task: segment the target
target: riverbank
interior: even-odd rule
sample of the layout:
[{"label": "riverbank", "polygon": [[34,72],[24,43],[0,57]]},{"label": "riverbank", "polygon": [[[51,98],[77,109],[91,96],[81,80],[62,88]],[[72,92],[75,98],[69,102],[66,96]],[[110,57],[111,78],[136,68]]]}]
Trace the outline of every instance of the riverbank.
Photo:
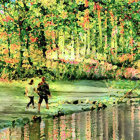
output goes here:
[{"label": "riverbank", "polygon": [[[35,109],[30,108],[26,111],[25,107],[28,101],[28,98],[24,96],[24,89],[28,81],[23,81],[1,82],[0,85],[0,96],[1,94],[0,103],[0,128],[2,128],[8,126],[22,124],[27,123],[33,119],[31,118],[35,115],[43,117],[41,118],[54,117],[65,114],[70,114],[74,112],[81,112],[87,110],[96,109],[100,106],[105,105],[103,108],[106,106],[109,106],[117,103],[117,100],[126,92],[131,89],[115,89],[113,86],[113,81],[105,82],[107,81],[80,80],[82,81],[61,81],[49,82],[50,88],[52,94],[52,98],[49,99],[49,105],[50,109],[49,110],[45,109],[45,105],[44,100],[41,107],[41,112],[39,115],[37,112],[37,107],[38,97],[39,96],[35,95]],[[129,87],[134,86],[135,82],[130,83],[125,81],[124,84],[125,86],[125,83],[129,83]],[[36,87],[37,85],[40,81],[40,79],[35,79],[35,83]],[[131,101],[128,99],[126,99],[122,102]],[[135,91],[139,94],[139,89]],[[136,101],[139,101],[139,98],[137,98]],[[97,101],[96,103],[94,102]]]}]

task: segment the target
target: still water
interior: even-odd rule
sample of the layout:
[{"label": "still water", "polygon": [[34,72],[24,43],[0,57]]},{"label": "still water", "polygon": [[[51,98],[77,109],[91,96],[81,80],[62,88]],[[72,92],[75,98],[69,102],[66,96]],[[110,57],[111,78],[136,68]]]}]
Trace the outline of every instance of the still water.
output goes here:
[{"label": "still water", "polygon": [[7,128],[0,130],[0,140],[140,140],[140,108],[139,104],[132,105],[128,105],[124,104],[123,105],[110,107],[104,110],[96,111],[96,110],[78,113],[75,113],[71,115],[62,116],[58,118],[50,119],[43,120],[41,123],[32,123],[28,124],[23,127]]}]

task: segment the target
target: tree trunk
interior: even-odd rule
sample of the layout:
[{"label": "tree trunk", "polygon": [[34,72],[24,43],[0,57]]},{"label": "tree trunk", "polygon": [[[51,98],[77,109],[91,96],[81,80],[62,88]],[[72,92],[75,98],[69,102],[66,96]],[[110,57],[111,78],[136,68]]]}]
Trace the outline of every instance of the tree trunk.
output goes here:
[{"label": "tree trunk", "polygon": [[85,59],[87,45],[87,33],[84,33],[84,48],[83,53]]},{"label": "tree trunk", "polygon": [[90,29],[88,27],[87,36],[87,55],[91,54],[90,53]]},{"label": "tree trunk", "polygon": [[98,16],[98,20],[99,30],[99,49],[101,52],[102,48],[102,29],[101,22],[100,9],[98,9],[97,12]]},{"label": "tree trunk", "polygon": [[33,66],[33,62],[31,61],[30,54],[30,48],[29,39],[29,35],[28,31],[26,32],[27,38],[26,47],[28,54],[28,61],[31,66]]},{"label": "tree trunk", "polygon": [[74,51],[75,49],[74,36],[74,31],[73,34],[71,34],[72,41],[70,42],[72,43],[71,46],[72,46],[71,49],[71,59],[74,60],[75,59],[75,55]]},{"label": "tree trunk", "polygon": [[58,45],[59,47],[59,57],[60,59],[64,58],[64,42],[65,42],[64,38],[64,34],[62,30],[60,30],[59,33]]},{"label": "tree trunk", "polygon": [[95,38],[96,34],[96,21],[94,19],[93,24],[93,29],[92,40],[93,44],[92,42],[93,45],[91,49],[92,50],[91,54],[91,58],[93,58],[95,56],[96,52],[96,44],[95,46],[96,42],[96,36]]},{"label": "tree trunk", "polygon": [[132,47],[131,50],[132,60],[132,62],[134,58],[133,57],[133,32],[132,28],[133,30],[132,23],[130,21],[130,28],[131,26],[130,31],[130,46]]},{"label": "tree trunk", "polygon": [[117,42],[117,17],[115,17],[115,28],[114,35],[115,33],[114,38],[115,51],[115,57],[117,58],[118,45]]},{"label": "tree trunk", "polygon": [[105,18],[106,16],[105,21],[105,43],[104,52],[107,53],[107,44],[108,46],[107,41],[107,11],[105,11]]},{"label": "tree trunk", "polygon": [[20,25],[20,54],[19,67],[22,67],[23,62],[23,58],[24,48],[23,38],[22,33],[22,29]]},{"label": "tree trunk", "polygon": [[79,34],[77,32],[76,37],[76,45],[77,43],[76,48],[76,60],[80,59],[79,58]]},{"label": "tree trunk", "polygon": [[120,40],[119,40],[121,48],[122,48],[122,53],[124,50],[125,45],[124,47],[125,43],[124,42],[124,24],[122,19],[120,17],[120,23],[121,21],[120,25],[121,23],[120,30]]},{"label": "tree trunk", "polygon": [[112,12],[112,10],[110,11],[111,17],[111,23],[112,27],[111,40],[111,50],[113,53],[114,45],[114,37],[115,39],[114,35],[115,36],[114,32],[115,34],[114,30],[115,32],[114,21],[114,16]]}]

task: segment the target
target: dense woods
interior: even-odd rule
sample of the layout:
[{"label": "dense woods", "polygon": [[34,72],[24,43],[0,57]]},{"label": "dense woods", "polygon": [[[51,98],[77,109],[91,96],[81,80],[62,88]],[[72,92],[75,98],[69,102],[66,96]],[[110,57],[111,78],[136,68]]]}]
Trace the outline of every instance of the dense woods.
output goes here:
[{"label": "dense woods", "polygon": [[117,78],[122,78],[139,79],[140,77],[139,73],[140,69],[139,52],[140,52],[139,41],[139,25],[140,13],[139,6],[140,2],[137,0],[1,0],[0,3],[0,75],[1,79],[23,79],[43,75],[52,80],[57,79],[94,79]]}]

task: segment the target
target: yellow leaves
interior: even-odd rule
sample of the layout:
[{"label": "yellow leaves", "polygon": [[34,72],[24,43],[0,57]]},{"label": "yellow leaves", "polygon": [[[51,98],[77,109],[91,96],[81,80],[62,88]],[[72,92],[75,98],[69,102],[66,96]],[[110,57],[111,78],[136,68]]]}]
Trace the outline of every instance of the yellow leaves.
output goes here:
[{"label": "yellow leaves", "polygon": [[23,61],[24,64],[28,63],[28,61],[29,60],[25,59]]},{"label": "yellow leaves", "polygon": [[115,70],[117,69],[117,65],[113,65],[112,69]]},{"label": "yellow leaves", "polygon": [[106,60],[106,56],[104,54],[98,53],[97,54],[97,60]]},{"label": "yellow leaves", "polygon": [[34,8],[34,11],[36,15],[37,16],[41,16],[40,10],[42,10],[40,8],[36,8],[35,10]]},{"label": "yellow leaves", "polygon": [[3,52],[3,54],[8,54],[9,50],[8,49],[4,49]]},{"label": "yellow leaves", "polygon": [[56,0],[39,0],[42,4],[43,6],[48,7],[49,7],[55,4],[56,2]]},{"label": "yellow leaves", "polygon": [[104,61],[101,61],[100,64],[103,65],[104,65]]},{"label": "yellow leaves", "polygon": [[64,11],[61,12],[61,16],[59,16],[63,18],[63,19],[67,18],[68,14],[67,16],[67,11],[62,10]]},{"label": "yellow leaves", "polygon": [[84,3],[85,0],[76,0],[76,2],[77,4],[82,3]]},{"label": "yellow leaves", "polygon": [[140,70],[140,60],[139,60],[135,62],[134,65],[136,67]]},{"label": "yellow leaves", "polygon": [[23,64],[22,67],[28,69],[32,68],[31,67],[31,65],[25,64]]},{"label": "yellow leaves", "polygon": [[22,7],[24,7],[24,5],[22,1],[19,1],[18,4]]},{"label": "yellow leaves", "polygon": [[24,52],[23,55],[25,57],[29,57],[28,53],[26,52]]}]

